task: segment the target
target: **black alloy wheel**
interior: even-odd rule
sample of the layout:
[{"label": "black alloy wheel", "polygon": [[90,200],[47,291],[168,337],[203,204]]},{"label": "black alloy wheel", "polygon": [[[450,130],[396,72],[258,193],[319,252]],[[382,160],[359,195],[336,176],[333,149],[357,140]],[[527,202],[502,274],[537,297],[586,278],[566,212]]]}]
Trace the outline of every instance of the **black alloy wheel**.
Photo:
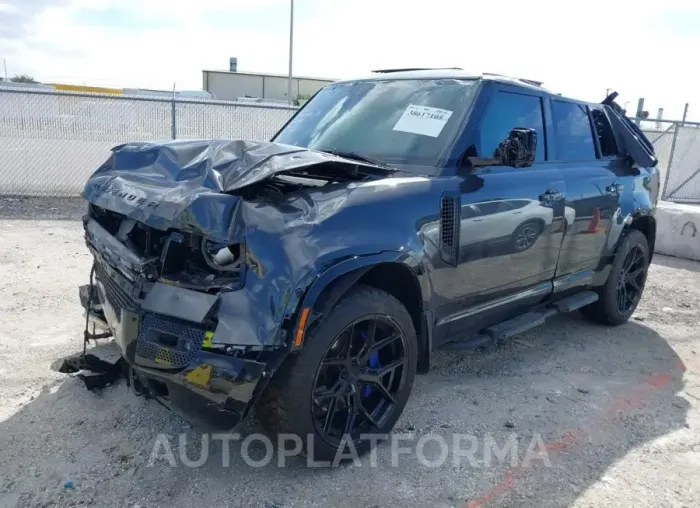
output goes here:
[{"label": "black alloy wheel", "polygon": [[600,297],[597,301],[580,309],[581,313],[590,320],[606,325],[617,326],[628,321],[636,309],[642,297],[647,276],[651,253],[647,239],[643,233],[636,229],[630,229],[624,233],[610,268],[609,274],[604,285],[594,288]]},{"label": "black alloy wheel", "polygon": [[328,311],[308,328],[301,348],[287,357],[256,403],[256,411],[261,423],[273,440],[292,434],[302,439],[303,453],[319,462],[334,463],[343,452],[354,449],[358,456],[367,452],[391,431],[409,399],[417,369],[418,343],[413,318],[401,301],[387,292],[371,286],[359,285],[350,290]]},{"label": "black alloy wheel", "polygon": [[357,441],[362,433],[378,433],[397,407],[396,400],[406,380],[406,337],[398,325],[388,316],[377,315],[363,317],[347,326],[333,341],[326,353],[316,373],[311,405],[316,431],[320,437],[330,444],[336,445],[343,439]]},{"label": "black alloy wheel", "polygon": [[621,315],[627,314],[631,309],[635,308],[641,298],[647,269],[646,262],[646,255],[643,249],[638,245],[629,250],[623,262],[617,284],[617,308]]}]

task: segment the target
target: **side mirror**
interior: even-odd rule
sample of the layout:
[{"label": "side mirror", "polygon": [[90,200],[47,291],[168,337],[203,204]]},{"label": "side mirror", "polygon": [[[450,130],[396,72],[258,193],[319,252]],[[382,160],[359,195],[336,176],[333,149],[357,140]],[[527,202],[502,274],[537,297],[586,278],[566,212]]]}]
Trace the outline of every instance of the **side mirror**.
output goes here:
[{"label": "side mirror", "polygon": [[531,166],[535,159],[537,140],[537,133],[535,129],[529,128],[518,128],[511,129],[508,137],[500,143],[498,153],[502,164],[514,167],[524,167]]}]

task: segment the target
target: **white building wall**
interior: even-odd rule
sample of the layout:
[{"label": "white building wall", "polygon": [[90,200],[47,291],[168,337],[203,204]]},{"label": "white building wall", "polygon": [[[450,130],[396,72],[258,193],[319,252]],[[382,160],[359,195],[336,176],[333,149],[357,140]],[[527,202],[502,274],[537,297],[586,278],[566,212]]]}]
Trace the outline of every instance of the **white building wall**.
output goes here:
[{"label": "white building wall", "polygon": [[[287,102],[288,82],[288,76],[259,74],[237,73],[222,71],[205,71],[203,73],[203,89],[213,94],[216,99],[225,100],[235,100],[242,97],[256,97]],[[324,86],[335,80],[328,79],[294,77],[292,85],[292,99],[296,99],[298,95],[311,96]]]}]

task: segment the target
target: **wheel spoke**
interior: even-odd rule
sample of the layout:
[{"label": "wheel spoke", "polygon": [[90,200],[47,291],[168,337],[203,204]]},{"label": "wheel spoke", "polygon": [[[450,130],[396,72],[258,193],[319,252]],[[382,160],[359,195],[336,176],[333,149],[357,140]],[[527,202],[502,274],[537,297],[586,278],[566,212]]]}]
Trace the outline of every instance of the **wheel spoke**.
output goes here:
[{"label": "wheel spoke", "polygon": [[368,383],[376,389],[383,398],[387,400],[393,404],[396,404],[396,401],[392,394],[391,394],[381,381],[381,379]]},{"label": "wheel spoke", "polygon": [[405,364],[405,360],[402,358],[378,369],[369,369],[366,371],[359,374],[358,379],[359,380],[365,383],[375,384],[381,384],[381,380],[385,375],[394,371]]},{"label": "wheel spoke", "polygon": [[369,356],[371,354],[382,349],[388,345],[401,338],[401,335],[395,334],[387,338],[383,339],[376,343],[371,346],[365,354],[365,356]]},{"label": "wheel spoke", "polygon": [[374,345],[376,337],[377,325],[376,320],[372,319],[369,326],[367,333],[367,338],[366,340],[368,345]]},{"label": "wheel spoke", "polygon": [[355,330],[355,326],[353,325],[350,330],[345,342],[342,347],[340,356],[345,359],[349,359],[350,357]]},{"label": "wheel spoke", "polygon": [[357,408],[376,429],[380,428],[370,413],[364,406],[361,399],[358,390],[353,398],[353,401]]},{"label": "wheel spoke", "polygon": [[353,358],[361,362],[367,359],[367,358],[371,352],[374,343],[376,339],[376,330],[377,326],[375,320],[371,320],[367,333],[367,337],[363,342],[360,349],[357,353]]},{"label": "wheel spoke", "polygon": [[633,278],[628,278],[627,281],[627,283],[635,289],[635,290],[640,291],[640,287],[637,281]]},{"label": "wheel spoke", "polygon": [[624,283],[623,282],[617,292],[617,305],[618,309],[621,313],[625,311],[626,291]]},{"label": "wheel spoke", "polygon": [[338,389],[340,384],[336,382],[331,388],[326,387],[322,387],[314,391],[314,400],[324,400],[332,397],[336,397],[338,393]]},{"label": "wheel spoke", "polygon": [[641,249],[637,249],[639,250],[639,254],[635,256],[633,260],[630,264],[630,267],[634,267],[639,262],[644,260],[644,253]]},{"label": "wheel spoke", "polygon": [[643,268],[639,268],[639,269],[634,270],[627,273],[626,276],[628,279],[632,279],[636,280],[642,273],[643,275],[644,270]]},{"label": "wheel spoke", "polygon": [[380,379],[389,373],[394,371],[398,368],[404,365],[405,362],[403,358],[395,361],[387,365],[380,368],[377,374]]},{"label": "wheel spoke", "polygon": [[329,403],[323,426],[323,431],[327,433],[329,425],[332,421],[336,413],[337,399],[333,398]]},{"label": "wheel spoke", "polygon": [[346,398],[346,404],[348,412],[345,427],[344,434],[351,435],[352,429],[353,429],[358,409],[357,405],[356,405],[353,400],[355,398],[349,395]]},{"label": "wheel spoke", "polygon": [[636,291],[641,292],[641,285],[643,282],[644,268],[639,268],[626,274],[626,282],[636,290]]},{"label": "wheel spoke", "polygon": [[622,267],[623,273],[626,273],[632,266],[632,261],[635,256],[635,249],[629,251],[625,257]]}]

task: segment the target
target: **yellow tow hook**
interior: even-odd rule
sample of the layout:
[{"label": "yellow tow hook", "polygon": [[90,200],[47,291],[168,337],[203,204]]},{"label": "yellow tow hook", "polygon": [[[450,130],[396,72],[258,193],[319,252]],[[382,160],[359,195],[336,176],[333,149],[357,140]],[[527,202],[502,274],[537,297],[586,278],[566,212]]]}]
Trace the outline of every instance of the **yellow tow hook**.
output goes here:
[{"label": "yellow tow hook", "polygon": [[210,384],[212,378],[213,372],[213,367],[210,365],[204,364],[198,366],[187,374],[185,376],[186,381],[194,385],[204,388],[208,388]]}]

